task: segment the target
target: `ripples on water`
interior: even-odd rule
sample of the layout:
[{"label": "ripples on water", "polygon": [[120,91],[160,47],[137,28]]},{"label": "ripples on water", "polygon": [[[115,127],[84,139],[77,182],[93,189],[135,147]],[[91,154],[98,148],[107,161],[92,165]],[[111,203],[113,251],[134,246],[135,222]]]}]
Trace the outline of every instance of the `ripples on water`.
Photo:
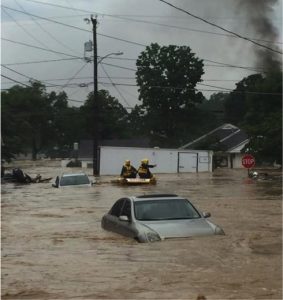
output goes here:
[{"label": "ripples on water", "polygon": [[[157,185],[125,187],[111,184],[112,176],[104,176],[98,179],[98,183],[89,188],[74,188],[58,189],[50,187],[52,182],[26,185],[2,184],[2,299],[42,299],[67,298],[94,299],[100,298],[141,299],[175,299],[179,298],[194,299],[200,293],[215,299],[264,298],[277,299],[281,297],[281,214],[281,180],[273,180],[269,182],[254,181],[248,178],[245,170],[217,170],[213,173],[185,174],[159,174]],[[188,198],[202,211],[211,211],[212,221],[222,226],[227,236],[220,236],[170,240],[149,244],[140,244],[133,240],[102,230],[100,224],[101,216],[107,212],[116,200],[123,196],[147,194],[148,193],[175,193]],[[57,166],[34,166],[23,168],[26,173],[33,176],[39,173],[44,177],[56,177],[63,170]],[[87,168],[86,173],[91,174],[91,170]]]}]

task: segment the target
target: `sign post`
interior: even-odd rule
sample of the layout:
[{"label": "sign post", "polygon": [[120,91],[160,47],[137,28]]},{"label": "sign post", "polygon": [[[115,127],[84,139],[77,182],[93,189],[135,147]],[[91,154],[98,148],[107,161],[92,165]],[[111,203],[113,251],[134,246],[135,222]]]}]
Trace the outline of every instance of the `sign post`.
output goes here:
[{"label": "sign post", "polygon": [[249,175],[250,168],[251,168],[255,166],[255,158],[250,154],[245,154],[242,158],[242,163],[243,167],[247,168],[248,170],[248,177]]}]

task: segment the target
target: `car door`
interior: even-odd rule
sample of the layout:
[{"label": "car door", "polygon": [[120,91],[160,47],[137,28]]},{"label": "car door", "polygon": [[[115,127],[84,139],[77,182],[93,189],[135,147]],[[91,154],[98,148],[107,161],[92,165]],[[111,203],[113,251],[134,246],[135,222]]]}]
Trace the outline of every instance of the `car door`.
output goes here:
[{"label": "car door", "polygon": [[125,221],[118,219],[117,224],[117,230],[118,230],[120,234],[125,235],[123,236],[133,237],[137,236],[137,231],[132,221],[132,210],[131,208],[132,204],[130,200],[126,198],[121,211],[121,216],[126,216],[128,217],[128,221]]},{"label": "car door", "polygon": [[117,222],[118,224],[120,214],[125,200],[126,199],[122,198],[118,200],[117,200],[115,204],[114,204],[109,212],[103,219],[103,227],[108,230],[112,231],[117,232]]}]

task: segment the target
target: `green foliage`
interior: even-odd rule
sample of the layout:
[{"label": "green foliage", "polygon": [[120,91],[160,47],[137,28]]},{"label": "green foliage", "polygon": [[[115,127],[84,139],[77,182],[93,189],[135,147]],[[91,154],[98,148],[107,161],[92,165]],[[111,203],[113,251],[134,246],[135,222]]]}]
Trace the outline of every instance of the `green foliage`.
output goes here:
[{"label": "green foliage", "polygon": [[[73,143],[85,139],[93,137],[94,116],[96,116],[99,127],[99,134],[101,139],[122,138],[127,138],[130,134],[128,119],[128,113],[118,101],[118,100],[110,96],[108,92],[103,90],[99,91],[97,101],[93,103],[93,94],[90,93],[84,105],[79,108],[68,106],[68,99],[65,92],[61,92],[57,94],[55,92],[47,93],[44,85],[38,82],[31,82],[31,87],[25,87],[15,86],[5,92],[2,92],[2,159],[9,161],[14,158],[16,154],[25,153],[32,150],[33,159],[36,159],[38,153],[42,152],[52,157],[68,157],[73,148]],[[94,103],[100,110],[94,109]]]},{"label": "green foliage", "polygon": [[255,91],[255,87],[259,84],[259,85],[263,82],[263,78],[261,74],[255,74],[247,77],[242,80],[236,84],[236,89],[230,93],[225,102],[225,116],[226,122],[228,122],[238,126],[243,122],[246,113],[248,109],[247,104],[247,99],[249,95],[247,92]]},{"label": "green foliage", "polygon": [[263,75],[259,74],[250,75],[239,82],[236,89],[229,95],[225,103],[225,113],[226,121],[237,125],[246,131],[250,138],[250,141],[243,151],[249,152],[255,155],[258,162],[273,162],[282,163],[282,72],[272,72]]},{"label": "green foliage", "polygon": [[73,107],[68,107],[68,99],[66,93],[61,91],[57,96],[55,92],[51,92],[49,98],[53,99],[52,100],[52,104],[53,116],[52,122],[53,128],[53,142],[49,148],[48,153],[52,153],[54,147],[59,149],[55,151],[54,155],[61,157],[69,156],[69,154],[73,147],[73,142],[78,142],[82,138],[83,132],[82,133],[83,117],[79,108]]},{"label": "green foliage", "polygon": [[145,117],[145,110],[141,107],[143,106],[136,105],[128,115],[128,120],[127,122],[129,130],[129,134],[134,137],[137,136],[142,136],[145,134],[145,130],[144,130],[146,127],[145,120],[144,115]]},{"label": "green foliage", "polygon": [[196,104],[201,102],[204,98],[202,94],[196,91],[195,87],[197,83],[201,81],[201,77],[203,73],[203,61],[197,58],[188,46],[179,46],[171,45],[162,47],[155,43],[148,46],[140,55],[137,61],[137,69],[136,76],[140,94],[139,98],[142,102],[142,107],[145,111],[144,120],[144,131],[151,136],[157,146],[165,146],[169,147],[180,146],[182,140],[187,134],[191,118],[195,109]]},{"label": "green foliage", "polygon": [[21,152],[25,152],[26,147],[32,149],[32,155],[34,159],[40,150],[47,145],[52,135],[50,121],[51,123],[52,114],[50,106],[50,102],[46,95],[45,88],[41,83],[34,81],[30,81],[31,86],[23,88],[23,87],[16,86],[12,88],[7,92],[2,93],[2,114],[4,117],[2,120],[2,136],[5,147],[4,155],[8,157]]},{"label": "green foliage", "polygon": [[[86,102],[81,108],[81,112],[84,116],[85,120],[84,127],[89,137],[93,137],[93,127],[98,125],[99,139],[124,138],[128,136],[127,128],[128,128],[127,118],[128,114],[125,108],[120,104],[118,100],[111,96],[108,91],[104,90],[98,90],[98,97],[94,103],[93,93],[90,93]],[[95,123],[95,116],[97,119]]]}]

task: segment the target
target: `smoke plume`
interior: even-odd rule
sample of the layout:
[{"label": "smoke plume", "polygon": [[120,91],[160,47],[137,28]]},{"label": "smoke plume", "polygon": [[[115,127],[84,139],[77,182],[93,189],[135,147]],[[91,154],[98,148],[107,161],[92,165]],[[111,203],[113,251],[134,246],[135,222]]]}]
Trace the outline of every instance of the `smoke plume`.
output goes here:
[{"label": "smoke plume", "polygon": [[[247,32],[250,32],[250,28],[254,32],[255,38],[260,39],[259,43],[263,44],[273,49],[280,51],[276,45],[275,41],[278,41],[278,33],[274,25],[273,20],[273,9],[274,5],[278,3],[278,0],[238,0],[240,10],[246,12],[247,25],[249,26]],[[256,55],[256,65],[260,68],[264,68],[264,71],[278,70],[281,69],[281,57],[279,53],[273,52],[267,49],[261,48],[257,46],[254,46],[254,50]]]}]

